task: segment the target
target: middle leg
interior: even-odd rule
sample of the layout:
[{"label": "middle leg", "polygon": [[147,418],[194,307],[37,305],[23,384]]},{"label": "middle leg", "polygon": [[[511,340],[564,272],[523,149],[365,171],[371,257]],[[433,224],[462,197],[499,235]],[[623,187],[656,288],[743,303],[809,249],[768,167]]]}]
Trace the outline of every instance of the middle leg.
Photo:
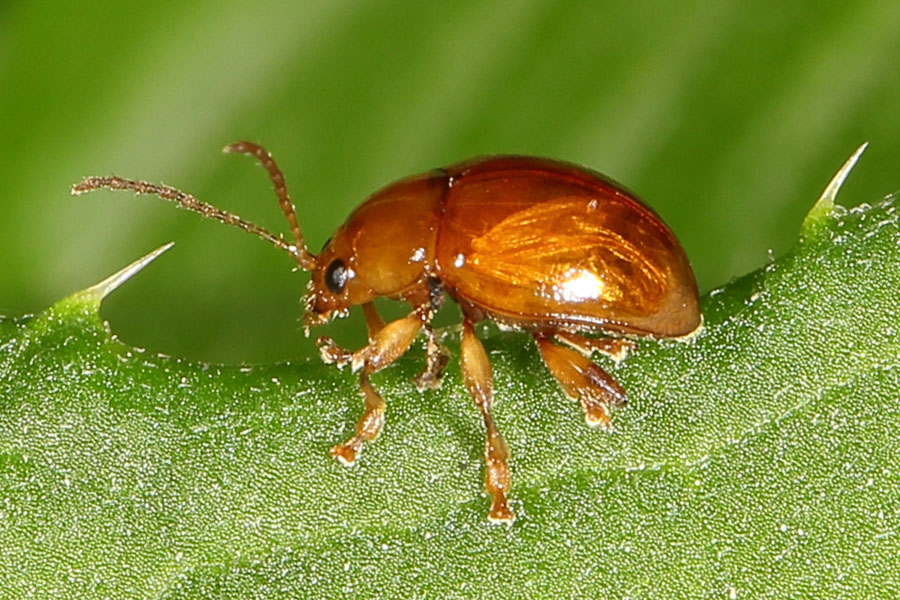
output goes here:
[{"label": "middle leg", "polygon": [[444,370],[449,361],[449,353],[438,340],[433,328],[429,322],[423,325],[422,329],[426,336],[426,365],[423,371],[413,379],[418,391],[423,391],[429,389],[435,389],[440,387]]},{"label": "middle leg", "polygon": [[505,441],[494,423],[490,410],[493,399],[491,366],[487,355],[481,343],[475,335],[472,323],[469,319],[464,319],[460,355],[462,376],[467,389],[481,412],[486,429],[485,450],[485,487],[493,499],[488,517],[491,522],[511,524],[516,517],[507,504],[507,496],[510,486],[510,474],[507,462],[509,454]]}]

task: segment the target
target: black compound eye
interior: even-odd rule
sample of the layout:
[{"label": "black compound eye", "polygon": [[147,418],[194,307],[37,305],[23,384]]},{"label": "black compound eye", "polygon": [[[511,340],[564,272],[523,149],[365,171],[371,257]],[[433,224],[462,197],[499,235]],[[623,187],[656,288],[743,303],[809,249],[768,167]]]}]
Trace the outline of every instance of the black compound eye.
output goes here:
[{"label": "black compound eye", "polygon": [[332,293],[337,294],[342,292],[348,278],[348,273],[344,263],[339,259],[335,259],[328,267],[325,274],[325,284]]}]

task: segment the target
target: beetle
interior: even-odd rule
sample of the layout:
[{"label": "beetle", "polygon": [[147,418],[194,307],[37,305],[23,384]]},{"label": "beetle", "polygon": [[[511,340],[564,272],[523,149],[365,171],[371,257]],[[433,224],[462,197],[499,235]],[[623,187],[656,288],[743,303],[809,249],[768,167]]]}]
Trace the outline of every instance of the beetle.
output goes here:
[{"label": "beetle", "polygon": [[[153,194],[208,217],[251,232],[291,255],[302,270],[311,272],[303,317],[306,330],[348,313],[351,306],[361,305],[367,325],[369,343],[357,351],[347,351],[325,336],[316,341],[325,362],[357,371],[365,408],[353,436],[330,451],[343,464],[354,465],[365,442],[374,440],[383,428],[386,404],[369,378],[405,353],[421,331],[426,337],[426,366],[414,381],[421,391],[438,386],[449,356],[438,340],[430,322],[447,294],[463,311],[459,360],[464,384],[481,414],[485,428],[485,487],[491,499],[489,521],[511,524],[515,517],[507,502],[510,488],[509,450],[491,415],[493,400],[491,365],[473,326],[484,319],[530,333],[545,364],[567,395],[580,401],[588,425],[610,428],[610,409],[625,404],[627,394],[615,380],[589,358],[594,351],[621,360],[634,345],[633,339],[686,337],[701,326],[697,283],[688,259],[674,234],[654,211],[621,185],[587,168],[556,160],[521,156],[493,156],[476,158],[399,180],[378,191],[357,207],[315,256],[307,248],[283,176],[270,154],[260,145],[243,141],[225,147],[224,151],[253,155],[267,171],[294,239],[290,241],[172,187],[112,176],[87,178],[71,188],[74,195],[106,187]],[[372,303],[379,296],[410,303],[410,314],[385,324]]]}]

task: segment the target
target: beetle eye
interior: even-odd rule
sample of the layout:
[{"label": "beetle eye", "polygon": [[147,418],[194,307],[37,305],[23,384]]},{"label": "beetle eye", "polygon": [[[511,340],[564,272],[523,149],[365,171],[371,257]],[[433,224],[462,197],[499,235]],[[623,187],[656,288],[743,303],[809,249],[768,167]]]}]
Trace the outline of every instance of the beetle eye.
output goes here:
[{"label": "beetle eye", "polygon": [[328,267],[325,274],[325,281],[326,285],[331,292],[337,294],[342,292],[347,280],[347,270],[343,262],[339,259],[335,259]]}]

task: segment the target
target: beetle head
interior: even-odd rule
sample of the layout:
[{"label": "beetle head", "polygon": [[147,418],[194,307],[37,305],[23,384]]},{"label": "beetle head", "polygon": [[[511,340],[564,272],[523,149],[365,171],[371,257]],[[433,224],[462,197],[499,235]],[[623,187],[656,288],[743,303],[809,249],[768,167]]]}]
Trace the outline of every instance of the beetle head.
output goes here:
[{"label": "beetle head", "polygon": [[311,272],[305,304],[304,326],[308,328],[326,323],[335,317],[346,317],[351,306],[370,302],[375,295],[360,275],[358,261],[346,233],[346,229],[343,225],[326,243],[319,255],[315,257],[315,265]]}]

